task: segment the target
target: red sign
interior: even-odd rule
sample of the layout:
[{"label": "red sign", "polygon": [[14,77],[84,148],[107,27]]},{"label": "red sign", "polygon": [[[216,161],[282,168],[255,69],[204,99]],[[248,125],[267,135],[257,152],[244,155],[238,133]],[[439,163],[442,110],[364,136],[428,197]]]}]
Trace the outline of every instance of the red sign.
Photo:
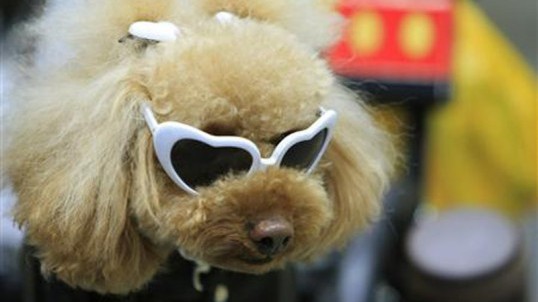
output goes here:
[{"label": "red sign", "polygon": [[386,80],[400,82],[420,82],[447,81],[450,73],[453,27],[453,4],[451,0],[342,0],[338,8],[340,12],[348,21],[342,40],[329,50],[328,57],[334,70],[338,73],[347,77]]}]

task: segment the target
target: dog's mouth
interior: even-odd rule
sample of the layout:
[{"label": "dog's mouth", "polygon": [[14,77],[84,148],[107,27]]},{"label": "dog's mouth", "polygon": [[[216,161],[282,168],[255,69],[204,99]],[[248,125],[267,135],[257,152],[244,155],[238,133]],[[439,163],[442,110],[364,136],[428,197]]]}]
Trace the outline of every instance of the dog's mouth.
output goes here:
[{"label": "dog's mouth", "polygon": [[239,256],[236,256],[223,261],[216,260],[213,265],[222,269],[243,273],[252,274],[259,274],[268,272],[282,265],[282,259],[273,257],[258,257],[243,255]]},{"label": "dog's mouth", "polygon": [[256,271],[264,268],[265,267],[271,267],[281,259],[282,255],[266,255],[259,253],[254,252],[249,249],[239,249],[234,252],[229,253],[225,256],[221,255],[215,259],[214,259],[216,263],[223,264],[224,266],[228,266],[233,270],[243,270],[240,268],[247,268],[247,272],[249,267]]},{"label": "dog's mouth", "polygon": [[[260,256],[248,255],[248,253],[243,253],[241,254],[229,255],[225,257],[220,257],[216,259],[212,259],[215,261],[207,260],[214,265],[219,266],[219,265],[215,263],[229,263],[231,262],[237,265],[242,266],[246,265],[249,266],[263,266],[275,261],[276,261],[274,257],[270,256]],[[193,261],[197,261],[196,258],[191,256],[182,249],[178,249],[178,251],[182,257],[188,260]]]},{"label": "dog's mouth", "polygon": [[249,257],[242,256],[238,257],[238,259],[243,262],[250,265],[263,265],[269,263],[273,261],[273,258],[271,257],[259,258]]}]

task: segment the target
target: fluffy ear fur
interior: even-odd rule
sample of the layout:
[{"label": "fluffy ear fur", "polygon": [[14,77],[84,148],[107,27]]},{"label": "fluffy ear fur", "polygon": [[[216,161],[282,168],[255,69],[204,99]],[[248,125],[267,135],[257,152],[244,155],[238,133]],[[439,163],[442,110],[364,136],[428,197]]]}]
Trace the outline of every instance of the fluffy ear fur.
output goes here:
[{"label": "fluffy ear fur", "polygon": [[[25,94],[18,97],[21,102],[11,116],[17,117],[8,121],[14,136],[3,161],[8,171],[19,199],[14,211],[16,221],[24,227],[30,244],[36,246],[44,273],[54,273],[69,284],[103,292],[122,293],[127,289],[132,290],[140,287],[154,274],[166,256],[169,249],[157,246],[141,236],[130,216],[130,199],[136,185],[137,194],[141,194],[134,172],[142,173],[137,161],[145,156],[136,153],[147,151],[135,143],[136,133],[146,125],[140,117],[137,101],[132,99],[136,89],[126,86],[122,81],[125,77],[126,71],[120,68],[101,76],[93,82],[81,79],[49,78],[30,83]],[[40,127],[26,127],[27,123],[34,123]]]},{"label": "fluffy ear fur", "polygon": [[339,222],[334,224],[326,232],[327,239],[330,245],[342,245],[357,229],[364,228],[380,215],[381,205],[379,201],[389,184],[397,154],[392,145],[387,133],[380,129],[372,117],[351,93],[337,88],[328,99],[327,108],[333,108],[339,112],[339,118],[334,135],[326,154],[326,158],[330,163],[326,168],[329,192],[334,203],[334,210],[335,220]]}]

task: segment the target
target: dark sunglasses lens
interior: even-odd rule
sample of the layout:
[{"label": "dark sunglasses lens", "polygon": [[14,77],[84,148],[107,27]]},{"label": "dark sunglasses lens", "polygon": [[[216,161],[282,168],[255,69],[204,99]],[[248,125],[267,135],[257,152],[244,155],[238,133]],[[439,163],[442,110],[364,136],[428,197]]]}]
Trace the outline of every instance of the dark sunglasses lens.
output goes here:
[{"label": "dark sunglasses lens", "polygon": [[172,165],[179,176],[186,184],[192,188],[209,185],[215,181],[220,177],[229,173],[249,171],[253,161],[251,154],[242,149],[231,147],[214,147],[199,141],[186,139],[176,142],[172,149],[171,154]]},{"label": "dark sunglasses lens", "polygon": [[314,162],[321,151],[327,138],[328,130],[324,129],[309,140],[299,142],[288,149],[283,158],[281,162],[281,166],[289,167],[303,170],[309,169]]}]

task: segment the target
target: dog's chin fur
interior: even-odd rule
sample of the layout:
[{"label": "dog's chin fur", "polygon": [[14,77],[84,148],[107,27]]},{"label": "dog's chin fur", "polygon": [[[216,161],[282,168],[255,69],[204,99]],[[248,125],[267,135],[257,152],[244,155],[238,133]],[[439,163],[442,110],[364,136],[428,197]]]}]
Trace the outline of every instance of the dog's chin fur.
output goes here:
[{"label": "dog's chin fur", "polygon": [[[328,35],[333,31],[317,25],[333,24],[334,15],[319,5],[303,0],[287,5],[288,1],[180,1],[119,0],[115,1],[95,1],[80,8],[56,8],[28,28],[37,35],[38,61],[27,67],[27,77],[14,92],[15,108],[6,123],[11,142],[4,154],[3,161],[19,198],[14,214],[17,222],[26,229],[28,243],[35,246],[45,274],[53,274],[70,285],[99,292],[124,294],[139,289],[155,275],[170,253],[180,249],[189,257],[228,270],[259,274],[282,267],[290,262],[311,260],[333,248],[342,246],[352,235],[375,219],[379,212],[379,201],[388,183],[395,155],[387,136],[375,123],[363,106],[337,83],[316,50],[333,39]],[[159,122],[179,121],[215,134],[236,135],[253,140],[265,158],[274,150],[271,139],[289,131],[306,128],[315,120],[319,105],[338,111],[339,119],[332,140],[318,168],[311,175],[292,169],[275,167],[249,175],[228,175],[206,187],[198,188],[200,195],[189,195],[174,184],[163,171],[154,154],[151,135],[139,111],[141,102],[149,102]],[[248,224],[272,215],[285,218],[293,227],[294,235],[287,249],[272,258],[260,254],[248,236]],[[131,23],[138,20],[169,21],[182,27],[184,35],[176,41],[151,44],[135,40],[118,43]],[[55,36],[71,53],[64,61],[44,71],[39,63]],[[231,25],[220,25],[210,15],[223,8],[248,18]],[[299,19],[299,8],[312,13],[311,19]]]}]

